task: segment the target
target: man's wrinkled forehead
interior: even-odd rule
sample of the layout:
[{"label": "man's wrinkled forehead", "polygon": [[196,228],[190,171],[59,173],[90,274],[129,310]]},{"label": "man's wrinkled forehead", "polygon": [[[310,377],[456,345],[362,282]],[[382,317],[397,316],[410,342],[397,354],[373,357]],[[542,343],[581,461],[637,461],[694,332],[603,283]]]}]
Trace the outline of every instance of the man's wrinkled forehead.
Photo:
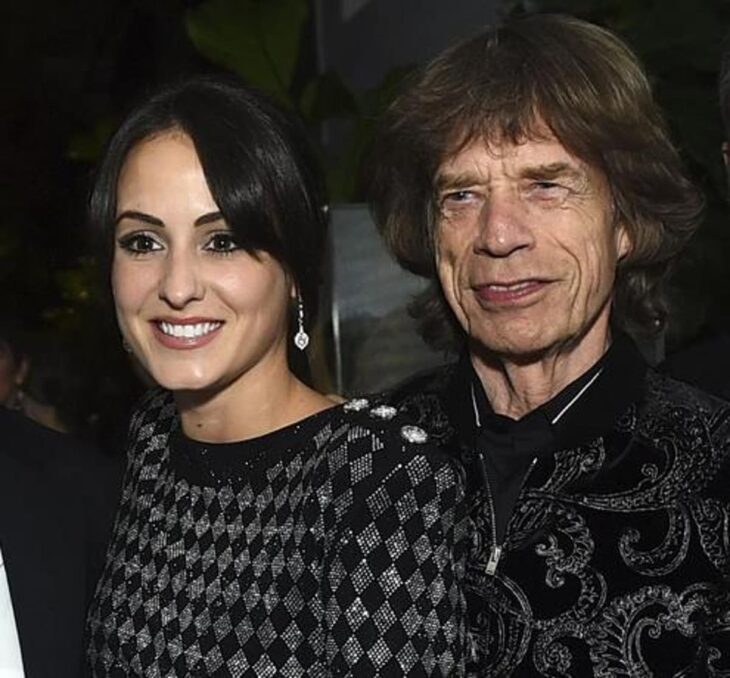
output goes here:
[{"label": "man's wrinkled forehead", "polygon": [[523,144],[534,141],[541,142],[558,141],[554,132],[539,113],[531,111],[512,119],[495,113],[479,121],[457,127],[449,137],[443,147],[433,180],[437,180],[441,168],[447,165],[468,148],[480,145],[489,154],[495,157],[502,155]]},{"label": "man's wrinkled forehead", "polygon": [[588,164],[576,156],[559,141],[549,128],[543,126],[536,129],[534,134],[525,135],[517,139],[478,137],[446,156],[436,169],[433,182],[434,187],[437,191],[445,186],[464,185],[488,178],[493,167],[500,166],[508,173],[512,172],[517,176],[523,176],[547,179],[554,177],[569,175],[575,178],[586,177],[594,172]]}]

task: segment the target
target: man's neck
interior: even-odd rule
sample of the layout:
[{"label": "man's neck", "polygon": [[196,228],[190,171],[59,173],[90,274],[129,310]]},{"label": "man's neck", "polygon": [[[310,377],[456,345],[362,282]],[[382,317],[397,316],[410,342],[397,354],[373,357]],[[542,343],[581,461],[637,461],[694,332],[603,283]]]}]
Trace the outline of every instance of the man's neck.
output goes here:
[{"label": "man's neck", "polygon": [[549,401],[598,362],[610,346],[610,332],[590,332],[575,345],[552,348],[528,361],[519,361],[510,357],[472,351],[470,356],[473,367],[483,386],[485,393],[494,412],[515,419],[519,419]]}]

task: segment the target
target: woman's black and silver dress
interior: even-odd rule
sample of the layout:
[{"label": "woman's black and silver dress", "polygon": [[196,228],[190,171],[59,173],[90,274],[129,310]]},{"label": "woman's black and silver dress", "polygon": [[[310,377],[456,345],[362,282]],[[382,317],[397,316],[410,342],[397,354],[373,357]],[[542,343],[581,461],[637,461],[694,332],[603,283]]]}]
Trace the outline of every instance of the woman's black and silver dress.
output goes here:
[{"label": "woman's black and silver dress", "polygon": [[90,611],[88,656],[92,673],[97,676],[353,676],[461,675],[464,659],[465,613],[461,588],[467,537],[462,477],[451,459],[431,447],[424,431],[400,421],[394,409],[357,400],[310,417],[302,422],[248,442],[206,446],[183,437],[172,397],[157,393],[140,410],[132,421],[129,463],[121,503],[103,573]]}]

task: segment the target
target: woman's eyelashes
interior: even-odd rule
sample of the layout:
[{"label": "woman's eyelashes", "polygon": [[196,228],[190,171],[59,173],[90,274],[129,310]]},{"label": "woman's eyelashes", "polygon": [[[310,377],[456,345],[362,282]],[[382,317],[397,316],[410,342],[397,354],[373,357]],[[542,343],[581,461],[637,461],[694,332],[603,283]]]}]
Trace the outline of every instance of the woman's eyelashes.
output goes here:
[{"label": "woman's eyelashes", "polygon": [[[168,244],[157,234],[146,231],[136,231],[118,236],[117,242],[120,249],[133,256],[139,256],[167,249]],[[218,231],[206,235],[202,238],[202,242],[198,245],[202,251],[218,255],[227,255],[242,249],[231,231]]]},{"label": "woman's eyelashes", "polygon": [[117,241],[120,248],[124,251],[132,255],[143,255],[152,252],[162,250],[163,246],[153,234],[143,231],[138,231],[125,234],[119,237]]},{"label": "woman's eyelashes", "polygon": [[226,255],[241,249],[233,233],[229,231],[218,231],[209,235],[203,249],[216,254]]}]

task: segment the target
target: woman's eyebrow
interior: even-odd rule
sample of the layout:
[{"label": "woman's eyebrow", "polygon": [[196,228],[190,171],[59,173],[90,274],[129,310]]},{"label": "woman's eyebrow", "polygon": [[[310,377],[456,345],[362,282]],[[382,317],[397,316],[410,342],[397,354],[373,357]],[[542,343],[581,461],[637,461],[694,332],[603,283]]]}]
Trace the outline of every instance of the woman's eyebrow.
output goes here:
[{"label": "woman's eyebrow", "polygon": [[[116,217],[115,224],[126,218],[132,219],[156,226],[160,227],[164,227],[164,222],[158,218],[145,213],[133,210],[125,210]],[[215,222],[223,219],[222,213],[218,211],[204,214],[197,218],[194,223],[194,227]]]},{"label": "woman's eyebrow", "polygon": [[156,226],[164,227],[163,221],[151,215],[145,213],[132,210],[125,210],[116,217],[115,221],[115,225],[126,218],[132,219]]},{"label": "woman's eyebrow", "polygon": [[197,218],[194,223],[195,227],[211,223],[218,221],[223,220],[223,215],[219,210],[214,212],[206,213]]}]

